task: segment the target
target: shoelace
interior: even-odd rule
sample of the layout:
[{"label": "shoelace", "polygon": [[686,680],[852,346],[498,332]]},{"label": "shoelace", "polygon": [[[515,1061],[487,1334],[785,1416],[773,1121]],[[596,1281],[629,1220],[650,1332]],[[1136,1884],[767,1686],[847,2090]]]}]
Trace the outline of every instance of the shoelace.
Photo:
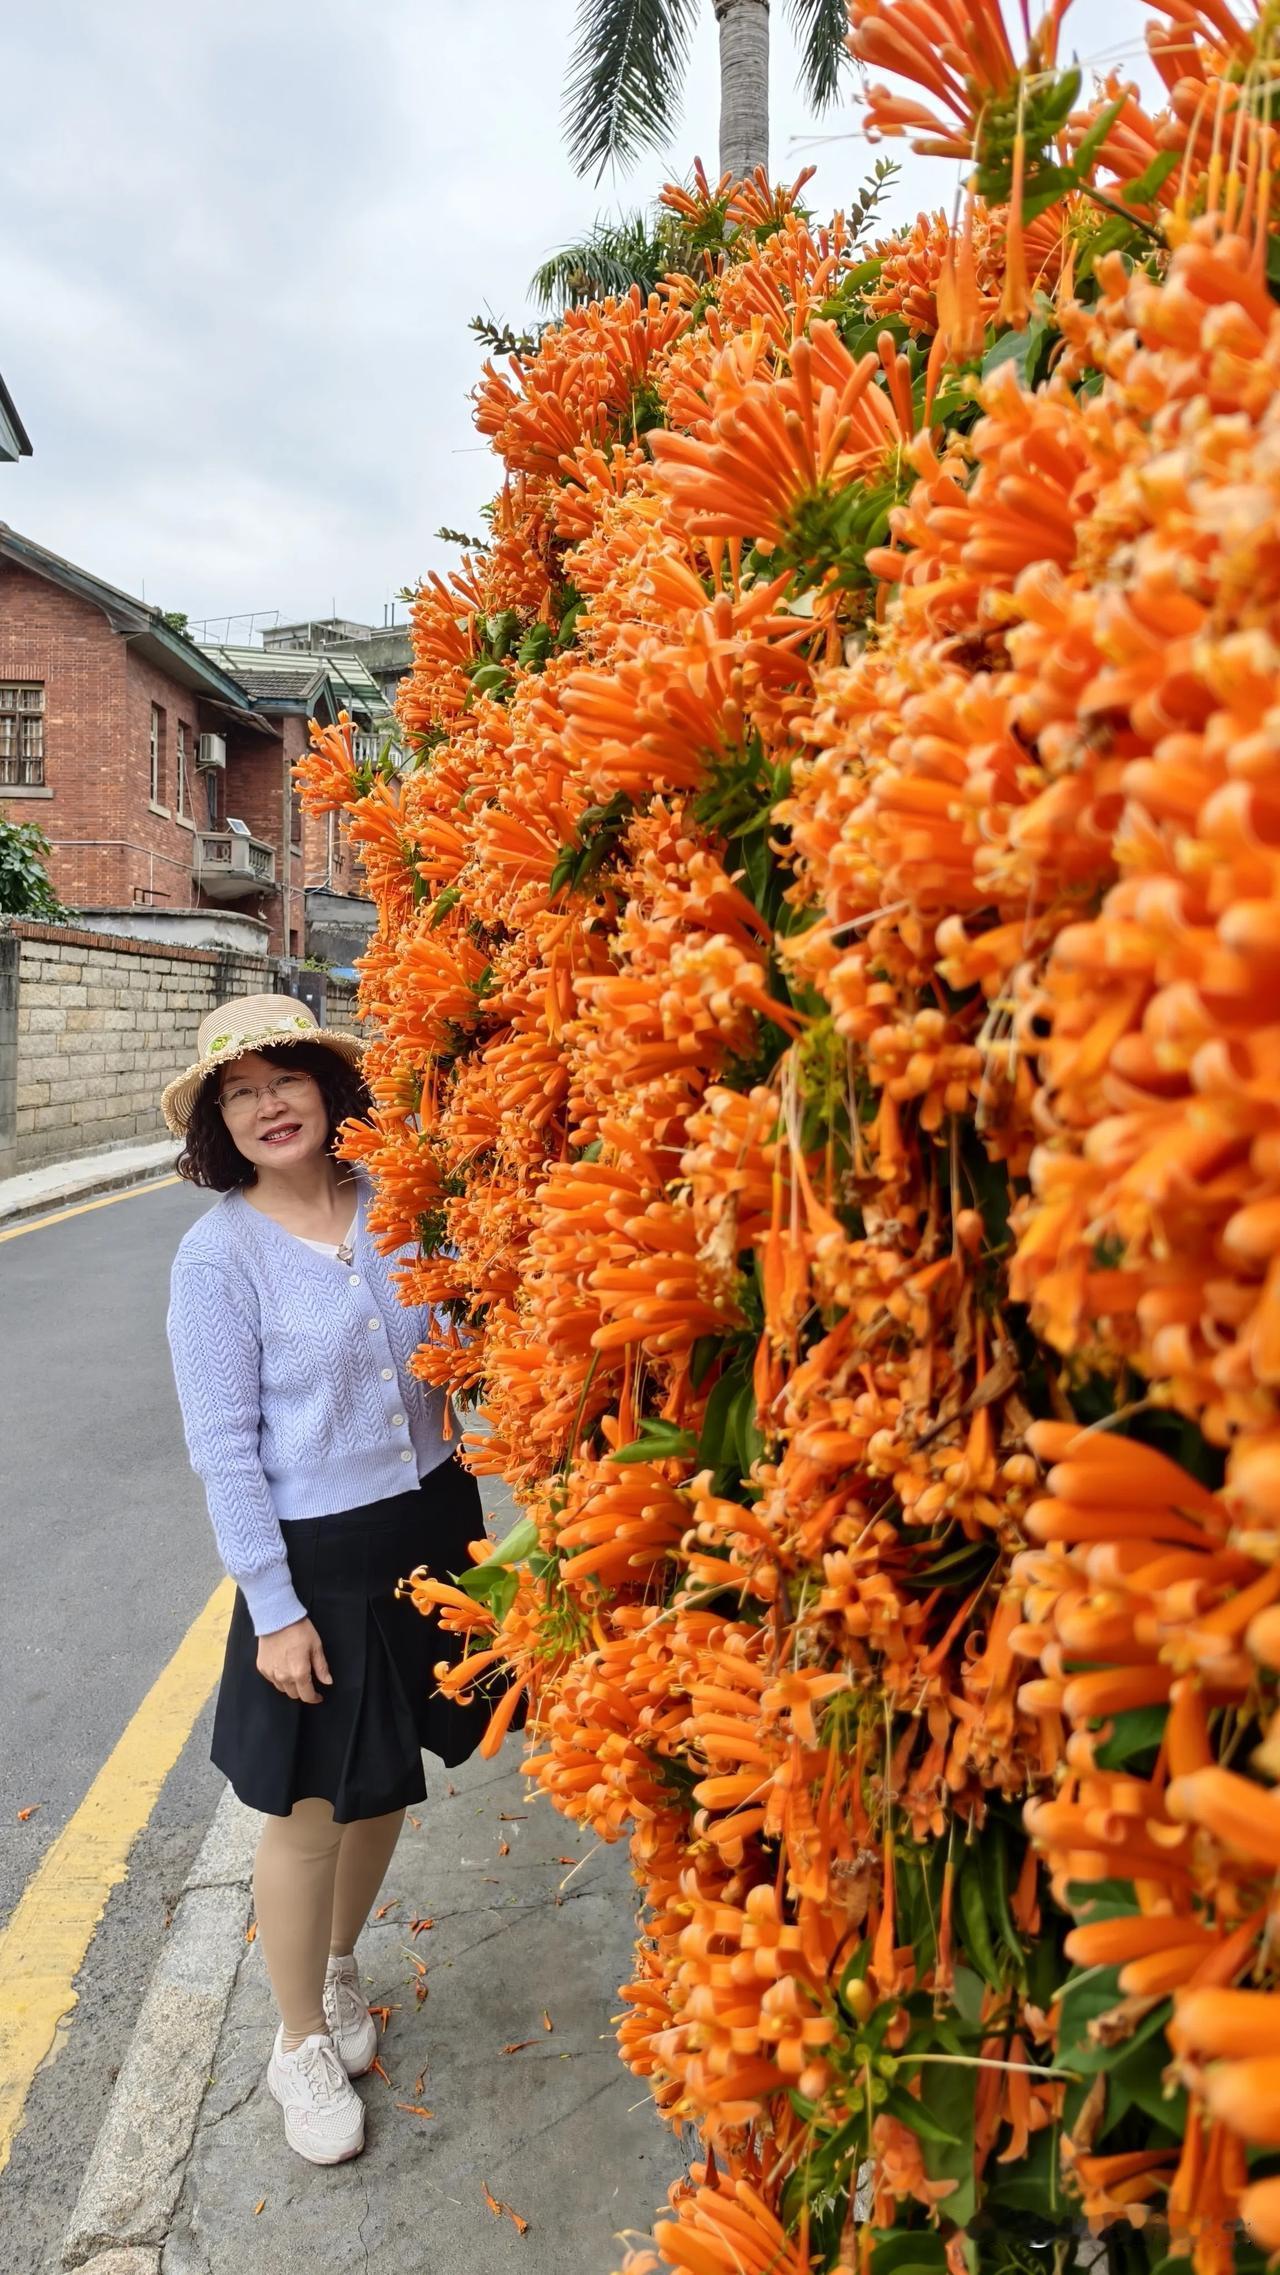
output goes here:
[{"label": "shoelace", "polygon": [[354,1982],[350,1977],[336,1972],[326,1979],[326,1991],[333,2003],[339,2028],[344,2029],[354,2026],[362,2020],[366,2009]]},{"label": "shoelace", "polygon": [[347,2080],[332,2044],[323,2041],[310,2043],[299,2051],[298,2072],[316,2104],[321,2106],[334,2102],[340,2087],[345,2087]]}]

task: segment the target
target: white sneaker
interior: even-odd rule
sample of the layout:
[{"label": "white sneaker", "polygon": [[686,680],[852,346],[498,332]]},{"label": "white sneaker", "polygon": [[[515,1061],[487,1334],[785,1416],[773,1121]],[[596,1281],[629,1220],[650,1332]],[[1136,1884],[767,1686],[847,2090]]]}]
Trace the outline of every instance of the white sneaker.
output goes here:
[{"label": "white sneaker", "polygon": [[330,2038],[313,2033],[291,2054],[283,2050],[283,2024],[278,2029],[267,2073],[268,2088],[283,2110],[287,2143],[298,2153],[315,2164],[332,2165],[358,2155],[364,2147],[364,2107],[353,2089]]},{"label": "white sneaker", "polygon": [[331,1958],[328,1963],[323,1995],[323,2008],[332,2041],[348,2077],[361,2077],[369,2071],[377,2054],[378,2036],[376,2027],[360,1988],[358,1971],[353,1960],[343,1965]]}]

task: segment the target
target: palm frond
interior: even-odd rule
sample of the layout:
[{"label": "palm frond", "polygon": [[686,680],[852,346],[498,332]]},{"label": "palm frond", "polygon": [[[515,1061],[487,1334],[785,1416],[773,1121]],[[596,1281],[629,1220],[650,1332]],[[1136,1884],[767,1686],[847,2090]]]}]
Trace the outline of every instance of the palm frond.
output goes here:
[{"label": "palm frond", "polygon": [[644,150],[661,146],[675,122],[700,0],[579,0],[574,46],[565,89],[563,119],[571,160],[580,175],[592,173],[598,181],[608,166],[627,164]]},{"label": "palm frond", "polygon": [[611,296],[623,297],[637,284],[645,294],[652,290],[669,265],[668,248],[658,225],[640,210],[614,220],[597,220],[582,238],[559,249],[532,275],[528,290],[536,306],[559,313],[567,308]]},{"label": "palm frond", "polygon": [[846,44],[849,28],[848,0],[790,0],[790,13],[800,45],[800,86],[816,110],[827,108],[838,96],[842,75],[849,58]]}]

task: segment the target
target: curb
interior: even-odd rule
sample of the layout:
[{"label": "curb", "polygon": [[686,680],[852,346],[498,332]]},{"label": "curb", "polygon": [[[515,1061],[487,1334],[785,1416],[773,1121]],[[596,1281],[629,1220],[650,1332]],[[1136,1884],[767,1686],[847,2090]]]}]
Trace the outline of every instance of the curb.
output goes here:
[{"label": "curb", "polygon": [[39,1191],[36,1180],[54,1175],[54,1164],[46,1171],[29,1171],[0,1182],[0,1230],[125,1187],[147,1185],[172,1175],[177,1156],[171,1144],[163,1147],[122,1150],[122,1157],[99,1156],[55,1166],[61,1181]]},{"label": "curb", "polygon": [[227,2008],[243,1954],[251,1901],[252,1861],[260,1820],[227,1788],[183,1889],[111,2096],[62,2247],[62,2266],[92,2275],[157,2275],[160,2254],[178,2198]]}]

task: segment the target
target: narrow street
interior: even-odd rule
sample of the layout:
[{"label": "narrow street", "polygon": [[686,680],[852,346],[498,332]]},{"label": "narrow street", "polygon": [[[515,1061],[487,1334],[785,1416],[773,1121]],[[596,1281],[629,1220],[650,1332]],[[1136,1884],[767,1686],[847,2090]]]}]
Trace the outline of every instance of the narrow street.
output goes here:
[{"label": "narrow street", "polygon": [[[220,1571],[198,1482],[188,1468],[164,1332],[170,1258],[184,1230],[210,1203],[206,1196],[176,1185],[149,1189],[19,1233],[0,1244],[0,1549],[6,1577],[0,1608],[0,1918],[3,1923],[218,1581]],[[58,2265],[60,2241],[173,1904],[224,1787],[206,1756],[211,1707],[204,1708],[132,1851],[127,1877],[111,1895],[78,1981],[78,2002],[60,2032],[57,2056],[35,2076],[0,2184],[0,2263],[5,2275],[36,2275]]]},{"label": "narrow street", "polygon": [[[399,2275],[447,2275],[464,2261],[478,2275],[604,2275],[621,2232],[642,2231],[685,2160],[618,2057],[611,2020],[630,1968],[633,1898],[624,1844],[607,1848],[524,1789],[514,1736],[494,1763],[475,1757],[446,1779],[428,1760],[429,1801],[411,1817],[361,1949],[383,2022],[383,2072],[363,2085],[371,2126],[364,2158],[334,2175],[303,2164],[285,2145],[263,2071],[274,2020],[260,1952],[248,1933],[252,1816],[238,1862],[219,1865],[214,1899],[183,1892],[207,1832],[218,1843],[228,1789],[206,1754],[227,1601],[200,1488],[187,1465],[164,1330],[171,1253],[208,1198],[176,1184],[150,1186],[0,1234],[4,1463],[0,1544],[10,1581],[0,1611],[0,2275],[59,2275],[65,2261],[152,2275],[273,2275],[295,2261]],[[230,1964],[208,2048],[193,2054],[180,2000],[156,2028],[156,1982],[204,1963],[190,1908],[211,1900],[232,1914]],[[503,1487],[486,1487],[487,1520],[501,1531],[514,1512]],[[188,2130],[170,2143],[165,2111],[193,2092]]]}]

